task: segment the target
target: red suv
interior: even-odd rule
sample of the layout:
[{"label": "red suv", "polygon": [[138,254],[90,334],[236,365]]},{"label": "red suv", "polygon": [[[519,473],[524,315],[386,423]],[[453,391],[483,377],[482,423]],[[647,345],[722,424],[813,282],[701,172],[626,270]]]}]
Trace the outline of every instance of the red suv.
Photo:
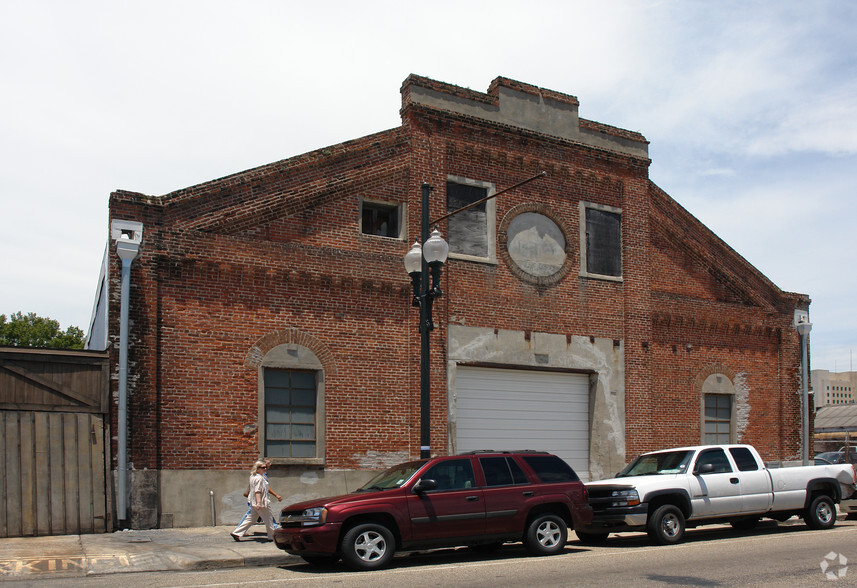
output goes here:
[{"label": "red suv", "polygon": [[522,541],[529,553],[536,555],[551,555],[564,550],[569,528],[576,529],[591,522],[592,512],[586,501],[583,484],[573,470],[559,457],[545,452],[529,451],[504,452],[481,451],[408,462],[383,471],[354,493],[290,505],[282,510],[279,528],[275,532],[276,546],[313,564],[332,564],[340,558],[350,567],[363,570],[379,568],[389,563],[395,552],[441,547],[466,546],[487,550],[498,548],[506,541]]}]

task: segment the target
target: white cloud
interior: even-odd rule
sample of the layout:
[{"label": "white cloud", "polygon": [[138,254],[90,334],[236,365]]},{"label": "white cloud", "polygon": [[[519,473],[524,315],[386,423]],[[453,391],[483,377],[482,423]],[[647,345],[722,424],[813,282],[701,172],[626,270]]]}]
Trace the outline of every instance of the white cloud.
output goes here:
[{"label": "white cloud", "polygon": [[853,288],[853,230],[857,136],[857,5],[839,1],[758,3],[733,0],[719,2],[608,0],[603,2],[443,1],[420,5],[389,1],[308,3],[269,1],[106,2],[106,1],[0,3],[0,68],[4,73],[0,105],[0,205],[5,223],[0,238],[0,312],[33,311],[86,328],[107,232],[107,199],[117,187],[156,195],[399,125],[400,84],[410,72],[483,91],[498,74],[580,97],[582,117],[642,132],[651,142],[651,178],[780,286],[813,296],[813,358],[834,357],[853,340],[857,325],[842,289]]}]

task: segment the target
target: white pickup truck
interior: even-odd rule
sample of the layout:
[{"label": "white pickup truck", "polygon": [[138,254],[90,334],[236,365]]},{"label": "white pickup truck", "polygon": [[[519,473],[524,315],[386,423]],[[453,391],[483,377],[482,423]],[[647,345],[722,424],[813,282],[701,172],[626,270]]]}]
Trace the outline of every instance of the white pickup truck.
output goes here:
[{"label": "white pickup truck", "polygon": [[708,445],[671,449],[643,454],[629,464],[616,478],[587,483],[588,502],[595,512],[592,524],[575,531],[582,543],[592,544],[603,542],[611,532],[646,531],[654,544],[670,544],[680,541],[686,528],[704,524],[730,522],[737,529],[751,529],[763,516],[783,521],[795,515],[802,517],[809,528],[822,529],[833,527],[836,521],[836,504],[841,500],[857,496],[857,475],[852,464],[836,464],[768,469],[755,449],[748,445]]}]

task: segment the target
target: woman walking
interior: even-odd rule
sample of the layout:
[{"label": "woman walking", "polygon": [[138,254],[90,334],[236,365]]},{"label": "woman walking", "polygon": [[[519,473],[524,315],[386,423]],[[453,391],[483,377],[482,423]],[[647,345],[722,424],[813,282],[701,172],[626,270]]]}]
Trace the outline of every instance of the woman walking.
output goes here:
[{"label": "woman walking", "polygon": [[267,471],[267,464],[263,461],[256,461],[252,468],[249,482],[250,490],[249,496],[251,509],[250,516],[246,516],[231,534],[235,541],[240,541],[246,532],[260,517],[265,525],[268,539],[273,541],[273,517],[270,507],[268,484],[264,476]]},{"label": "woman walking", "polygon": [[[268,458],[264,458],[265,468],[263,476],[268,486],[269,495],[273,495],[278,501],[282,501],[282,497],[278,494],[270,487],[268,475],[271,467],[272,461]],[[245,518],[250,517],[252,510],[251,499],[250,495],[251,489],[249,484],[243,495],[247,498],[247,510],[244,516],[239,523],[239,525],[243,522]],[[278,526],[276,520],[276,516],[274,516],[273,525],[274,529],[276,530]],[[261,517],[256,519],[256,524],[262,523]]]}]

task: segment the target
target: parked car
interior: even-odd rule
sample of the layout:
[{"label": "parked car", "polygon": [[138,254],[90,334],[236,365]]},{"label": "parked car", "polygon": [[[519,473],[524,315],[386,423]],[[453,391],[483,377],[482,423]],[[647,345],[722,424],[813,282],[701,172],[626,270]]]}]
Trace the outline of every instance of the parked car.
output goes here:
[{"label": "parked car", "polygon": [[593,522],[576,529],[577,536],[585,543],[602,542],[613,532],[632,530],[646,531],[655,544],[669,544],[681,541],[685,528],[712,523],[728,522],[738,529],[751,529],[763,516],[782,521],[796,515],[801,516],[809,527],[817,529],[832,528],[836,521],[836,504],[844,499],[857,498],[857,474],[852,464],[818,465],[768,469],[755,449],[748,445],[711,445],[678,448],[644,454],[633,461],[615,478],[587,484],[588,499],[594,510]]},{"label": "parked car", "polygon": [[846,463],[845,454],[843,451],[833,451],[829,452],[823,452],[816,455],[814,459],[817,460],[823,460],[830,464]]},{"label": "parked car", "polygon": [[586,501],[584,485],[570,466],[557,456],[544,452],[531,451],[509,452],[481,451],[407,462],[382,472],[353,493],[294,504],[282,509],[279,528],[275,532],[275,546],[312,564],[332,564],[340,558],[351,568],[362,570],[378,568],[389,564],[395,552],[439,547],[468,546],[482,550],[498,549],[504,542],[521,541],[530,554],[551,555],[564,550],[569,528],[576,529],[591,522],[592,512]]}]

